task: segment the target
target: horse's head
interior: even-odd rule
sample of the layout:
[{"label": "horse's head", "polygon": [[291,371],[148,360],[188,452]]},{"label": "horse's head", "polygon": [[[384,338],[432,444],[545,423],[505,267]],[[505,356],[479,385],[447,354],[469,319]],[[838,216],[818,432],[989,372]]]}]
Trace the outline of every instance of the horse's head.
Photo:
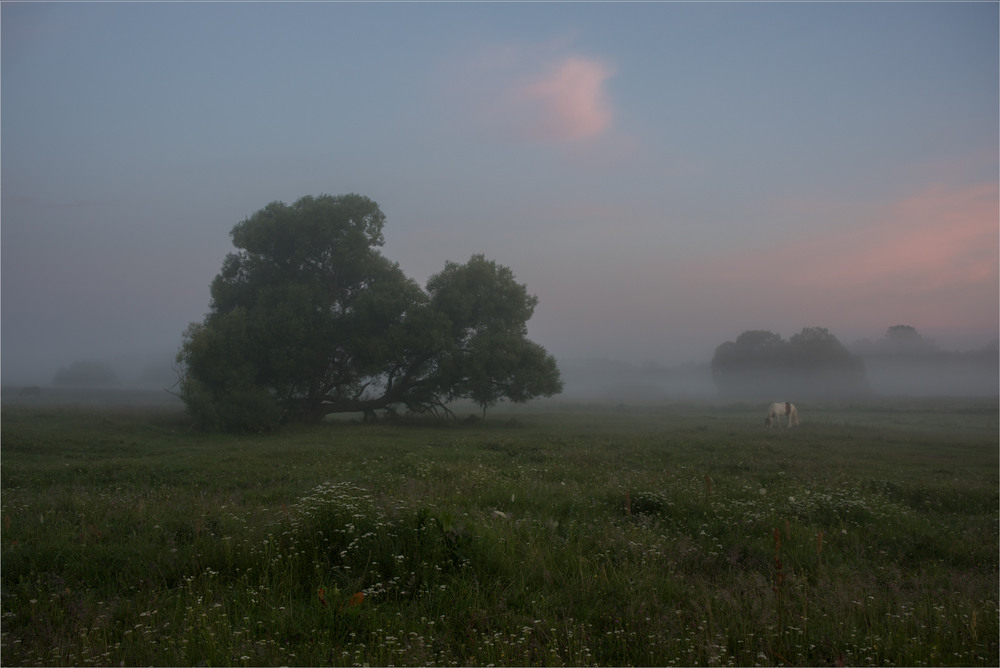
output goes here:
[{"label": "horse's head", "polygon": [[770,427],[772,423],[772,419],[770,415],[765,418],[764,422],[765,426]]}]

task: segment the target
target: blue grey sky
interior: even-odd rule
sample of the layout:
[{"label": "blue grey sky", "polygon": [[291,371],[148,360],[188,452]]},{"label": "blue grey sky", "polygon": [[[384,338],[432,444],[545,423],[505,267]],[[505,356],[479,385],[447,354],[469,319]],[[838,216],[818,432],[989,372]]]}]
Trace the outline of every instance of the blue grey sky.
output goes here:
[{"label": "blue grey sky", "polygon": [[709,360],[716,346],[747,329],[768,329],[787,337],[808,326],[827,327],[845,343],[906,323],[953,349],[978,348],[998,337],[999,20],[997,3],[4,3],[0,8],[0,107],[3,378],[48,380],[56,369],[77,359],[176,352],[184,328],[208,311],[210,283],[230,248],[229,229],[268,202],[321,194],[362,193],[378,202],[387,216],[384,253],[420,283],[452,261],[479,253],[508,266],[540,301],[528,333],[559,357],[598,357],[665,364]]}]

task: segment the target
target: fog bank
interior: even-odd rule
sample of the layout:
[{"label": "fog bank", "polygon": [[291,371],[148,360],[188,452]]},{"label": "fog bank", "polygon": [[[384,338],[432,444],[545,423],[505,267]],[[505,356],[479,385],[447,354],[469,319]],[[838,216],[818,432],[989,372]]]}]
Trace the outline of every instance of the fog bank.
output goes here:
[{"label": "fog bank", "polygon": [[[565,389],[556,399],[610,403],[646,404],[688,400],[802,400],[791,391],[772,397],[773,383],[762,383],[760,392],[748,391],[746,397],[722,397],[713,381],[710,361],[668,366],[650,362],[634,364],[610,358],[573,357],[558,360]],[[53,401],[80,401],[80,390],[97,390],[102,403],[118,400],[129,404],[128,393],[160,393],[162,399],[171,400],[167,390],[174,389],[178,378],[172,353],[123,356],[108,360],[87,359],[60,365],[51,370],[37,370],[22,377],[4,375],[3,403],[49,403]],[[993,397],[1000,395],[1000,356],[995,344],[976,351],[962,352],[931,351],[919,354],[862,354],[868,393],[855,399],[875,397]],[[91,378],[73,378],[70,370],[101,370]],[[20,394],[26,388],[39,388],[42,395]],[[822,387],[808,393],[812,396],[822,397]]]},{"label": "fog bank", "polygon": [[[574,358],[559,361],[565,386],[562,399],[623,403],[651,403],[684,399],[785,400],[807,395],[811,398],[845,398],[842,392],[829,392],[820,379],[803,389],[801,377],[790,377],[784,385],[776,373],[760,379],[760,391],[753,391],[753,382],[738,396],[722,396],[714,382],[710,362],[667,367],[651,363],[637,365],[606,358],[594,359]],[[964,352],[942,352],[920,355],[882,355],[860,356],[864,365],[867,390],[853,398],[860,400],[873,397],[993,397],[1000,395],[1000,357],[995,347],[988,347],[978,351]],[[769,396],[781,387],[787,387],[788,391],[778,391],[782,396]]]}]

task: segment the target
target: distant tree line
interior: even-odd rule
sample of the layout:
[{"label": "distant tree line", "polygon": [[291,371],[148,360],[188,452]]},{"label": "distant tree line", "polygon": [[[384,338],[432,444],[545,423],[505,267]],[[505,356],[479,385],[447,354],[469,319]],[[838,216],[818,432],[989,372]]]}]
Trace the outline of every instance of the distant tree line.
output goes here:
[{"label": "distant tree line", "polygon": [[979,359],[986,361],[996,356],[1000,343],[996,340],[977,350],[963,351],[944,350],[937,342],[922,335],[914,327],[907,325],[896,325],[888,328],[883,337],[877,340],[861,339],[850,346],[853,353],[865,358],[894,358],[915,360],[921,358],[927,358],[959,360],[964,359],[968,360]]},{"label": "distant tree line", "polygon": [[884,336],[876,341],[864,339],[851,344],[851,351],[864,359],[868,381],[873,390],[884,394],[921,396],[996,396],[1000,383],[1000,346],[996,339],[978,350],[958,351],[946,350],[933,340],[924,337],[914,327],[907,325],[896,325],[888,328]]},{"label": "distant tree line", "polygon": [[359,195],[302,197],[292,205],[275,201],[235,226],[231,233],[236,252],[228,254],[211,285],[211,306],[203,322],[188,327],[178,357],[183,375],[179,391],[192,416],[205,428],[242,430],[293,420],[315,421],[331,413],[360,412],[368,416],[397,411],[450,413],[445,403],[468,398],[485,410],[503,399],[519,402],[560,392],[563,384],[554,358],[526,336],[526,325],[538,303],[508,268],[476,254],[465,264],[449,263],[422,288],[380,253],[385,216],[374,201]]},{"label": "distant tree line", "polygon": [[727,341],[716,348],[711,364],[712,377],[717,389],[724,397],[755,399],[763,397],[776,399],[818,397],[854,396],[868,392],[864,363],[861,358],[853,354],[827,329],[819,327],[808,327],[786,340],[778,334],[764,330],[748,330],[739,335],[735,341]]},{"label": "distant tree line", "polygon": [[786,340],[778,334],[763,330],[749,330],[717,347],[711,363],[712,378],[718,393],[728,398],[819,398],[856,397],[874,392],[892,395],[978,395],[995,394],[1000,376],[1000,345],[995,341],[979,350],[960,352],[945,350],[933,340],[924,337],[911,325],[893,325],[877,340],[862,339],[845,348],[826,328],[810,327]]}]

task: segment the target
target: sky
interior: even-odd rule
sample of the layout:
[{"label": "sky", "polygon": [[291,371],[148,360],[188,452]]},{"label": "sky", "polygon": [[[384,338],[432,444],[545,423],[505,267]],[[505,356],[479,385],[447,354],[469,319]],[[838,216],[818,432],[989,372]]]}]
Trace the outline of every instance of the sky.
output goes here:
[{"label": "sky", "polygon": [[539,301],[528,335],[561,359],[598,358],[667,365],[709,361],[717,345],[755,328],[789,337],[805,327],[826,327],[846,345],[904,323],[949,349],[980,349],[997,338],[1000,307],[998,187],[1000,18],[994,3],[21,3],[0,4],[0,316],[3,382],[47,382],[58,368],[78,360],[172,355],[188,323],[202,320],[209,307],[209,285],[231,250],[231,228],[272,201],[292,202],[304,195],[358,193],[376,200],[386,215],[384,254],[421,284],[446,265],[480,253],[508,267]]}]

